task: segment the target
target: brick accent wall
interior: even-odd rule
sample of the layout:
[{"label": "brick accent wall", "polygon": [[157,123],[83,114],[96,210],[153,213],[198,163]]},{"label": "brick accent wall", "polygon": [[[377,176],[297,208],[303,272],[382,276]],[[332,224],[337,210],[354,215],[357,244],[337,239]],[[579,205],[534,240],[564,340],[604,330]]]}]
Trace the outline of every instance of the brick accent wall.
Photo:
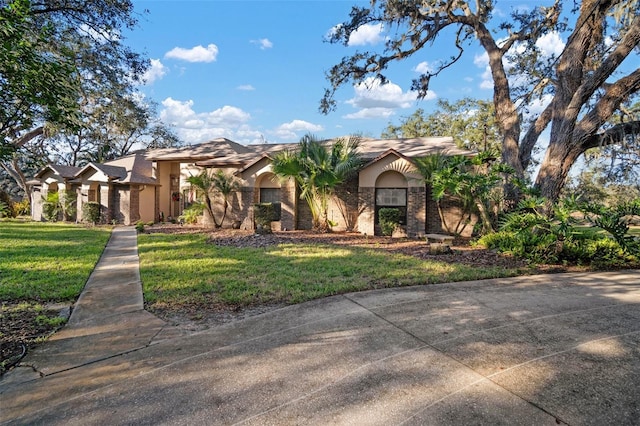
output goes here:
[{"label": "brick accent wall", "polygon": [[[432,198],[430,188],[427,188],[427,222],[426,233],[448,233],[445,224],[449,225],[451,232],[455,232],[455,228],[463,214],[461,202],[451,197],[444,197],[440,202],[442,213],[442,217],[438,210],[436,202]],[[463,223],[458,231],[461,235],[467,237],[472,235],[473,228],[478,219],[477,214],[472,214],[468,223],[462,230]],[[465,218],[465,221],[469,219]]]},{"label": "brick accent wall", "polygon": [[355,231],[358,227],[359,205],[358,177],[355,177],[350,180],[340,185],[336,188],[334,204],[335,208],[340,213],[340,217],[336,218],[338,223],[338,230]]},{"label": "brick accent wall", "polygon": [[128,224],[130,225],[134,224],[141,219],[140,210],[140,193],[138,184],[133,186],[129,186],[129,219]]},{"label": "brick accent wall", "polygon": [[408,236],[413,237],[420,236],[425,233],[426,225],[426,214],[427,210],[426,197],[426,187],[409,187],[407,193],[407,227],[406,231]]},{"label": "brick accent wall", "polygon": [[357,231],[363,234],[370,235],[374,235],[375,205],[375,188],[369,187],[360,187],[358,191],[358,209],[359,213],[358,218],[358,224]]}]

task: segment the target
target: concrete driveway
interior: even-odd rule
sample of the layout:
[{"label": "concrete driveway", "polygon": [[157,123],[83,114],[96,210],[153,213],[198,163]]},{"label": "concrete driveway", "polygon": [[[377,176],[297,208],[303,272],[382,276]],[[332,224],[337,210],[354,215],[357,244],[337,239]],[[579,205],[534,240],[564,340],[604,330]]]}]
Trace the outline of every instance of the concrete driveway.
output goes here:
[{"label": "concrete driveway", "polygon": [[366,292],[339,296],[287,308],[193,335],[163,338],[162,330],[146,345],[103,359],[59,371],[49,371],[46,377],[0,381],[0,421],[12,424],[324,424],[432,424],[619,425],[640,423],[640,275],[638,271],[605,273],[549,275]]}]

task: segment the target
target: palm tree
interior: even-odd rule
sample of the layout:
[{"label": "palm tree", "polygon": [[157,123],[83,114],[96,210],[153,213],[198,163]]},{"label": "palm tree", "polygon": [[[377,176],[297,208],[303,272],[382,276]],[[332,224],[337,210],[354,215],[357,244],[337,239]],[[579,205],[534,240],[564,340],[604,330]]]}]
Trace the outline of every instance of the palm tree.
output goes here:
[{"label": "palm tree", "polygon": [[[187,181],[197,189],[202,195],[204,199],[206,209],[212,219],[215,228],[219,228],[223,225],[229,205],[228,200],[229,195],[234,191],[238,189],[238,183],[232,175],[226,174],[223,170],[218,170],[211,175],[207,170],[203,170],[197,176],[188,176]],[[223,198],[224,207],[222,217],[219,224],[214,214],[212,194],[219,193]]]},{"label": "palm tree", "polygon": [[217,170],[211,178],[213,182],[214,191],[219,193],[223,198],[223,213],[222,217],[220,221],[220,227],[222,226],[226,216],[229,205],[229,197],[231,193],[239,189],[239,184],[233,175],[227,174],[221,170]]},{"label": "palm tree", "polygon": [[362,164],[361,158],[357,151],[359,141],[357,138],[339,139],[334,142],[332,146],[325,146],[313,136],[308,134],[301,139],[296,150],[287,150],[277,154],[272,158],[272,172],[281,178],[294,178],[301,191],[301,198],[307,202],[311,211],[314,229],[323,232],[330,230],[328,215],[329,201],[335,192],[335,188],[353,175]]}]

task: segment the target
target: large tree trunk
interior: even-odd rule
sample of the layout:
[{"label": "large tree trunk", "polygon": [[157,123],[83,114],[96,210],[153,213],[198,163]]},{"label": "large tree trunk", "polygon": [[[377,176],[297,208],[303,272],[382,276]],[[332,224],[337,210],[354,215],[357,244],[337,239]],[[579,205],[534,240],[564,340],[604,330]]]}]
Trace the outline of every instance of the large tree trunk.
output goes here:
[{"label": "large tree trunk", "polygon": [[572,166],[583,151],[580,148],[575,146],[569,138],[565,136],[564,138],[560,137],[553,139],[549,146],[537,176],[536,185],[540,191],[542,196],[553,202],[559,198],[562,189]]},{"label": "large tree trunk", "polygon": [[[489,30],[482,23],[476,23],[476,31],[480,42],[488,54],[489,63],[494,83],[494,94],[493,98],[496,112],[496,118],[503,136],[502,147],[502,161],[513,168],[518,179],[524,177],[524,171],[520,160],[519,147],[519,142],[521,130],[520,125],[520,118],[516,106],[512,100],[508,78],[504,67],[503,58],[507,49],[498,47]],[[507,183],[504,188],[505,205],[508,209],[517,203],[520,196],[519,192],[515,186]]]}]

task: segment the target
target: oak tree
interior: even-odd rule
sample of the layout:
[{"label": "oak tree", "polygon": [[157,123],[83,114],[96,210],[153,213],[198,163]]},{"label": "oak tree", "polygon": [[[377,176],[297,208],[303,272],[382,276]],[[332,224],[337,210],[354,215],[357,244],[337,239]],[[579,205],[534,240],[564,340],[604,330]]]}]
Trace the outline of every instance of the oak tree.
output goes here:
[{"label": "oak tree", "polygon": [[[486,53],[493,84],[493,100],[502,137],[502,159],[522,177],[542,133],[549,129],[550,140],[535,182],[542,194],[552,200],[557,199],[572,165],[589,148],[620,143],[629,133],[638,132],[639,122],[628,122],[608,127],[607,122],[622,104],[640,91],[640,69],[633,65],[640,41],[640,0],[586,0],[579,2],[560,0],[530,9],[513,9],[507,19],[501,19],[496,10],[496,1],[426,0],[372,0],[369,7],[353,7],[349,20],[336,28],[329,38],[329,42],[347,45],[352,34],[363,26],[381,24],[389,30],[382,52],[359,51],[346,57],[327,72],[329,85],[319,107],[325,114],[336,108],[335,94],[339,87],[349,82],[360,83],[372,77],[383,83],[388,82],[385,72],[393,62],[403,60],[435,45],[441,48],[438,38],[453,31],[455,53],[441,62],[434,70],[426,72],[412,81],[412,87],[422,99],[426,96],[430,81],[456,63],[472,44],[479,44]],[[560,53],[545,57],[537,41],[550,34],[568,34],[566,44]],[[539,114],[526,109],[534,102],[548,97],[546,105]],[[514,201],[519,194],[511,187],[507,196]]]}]

